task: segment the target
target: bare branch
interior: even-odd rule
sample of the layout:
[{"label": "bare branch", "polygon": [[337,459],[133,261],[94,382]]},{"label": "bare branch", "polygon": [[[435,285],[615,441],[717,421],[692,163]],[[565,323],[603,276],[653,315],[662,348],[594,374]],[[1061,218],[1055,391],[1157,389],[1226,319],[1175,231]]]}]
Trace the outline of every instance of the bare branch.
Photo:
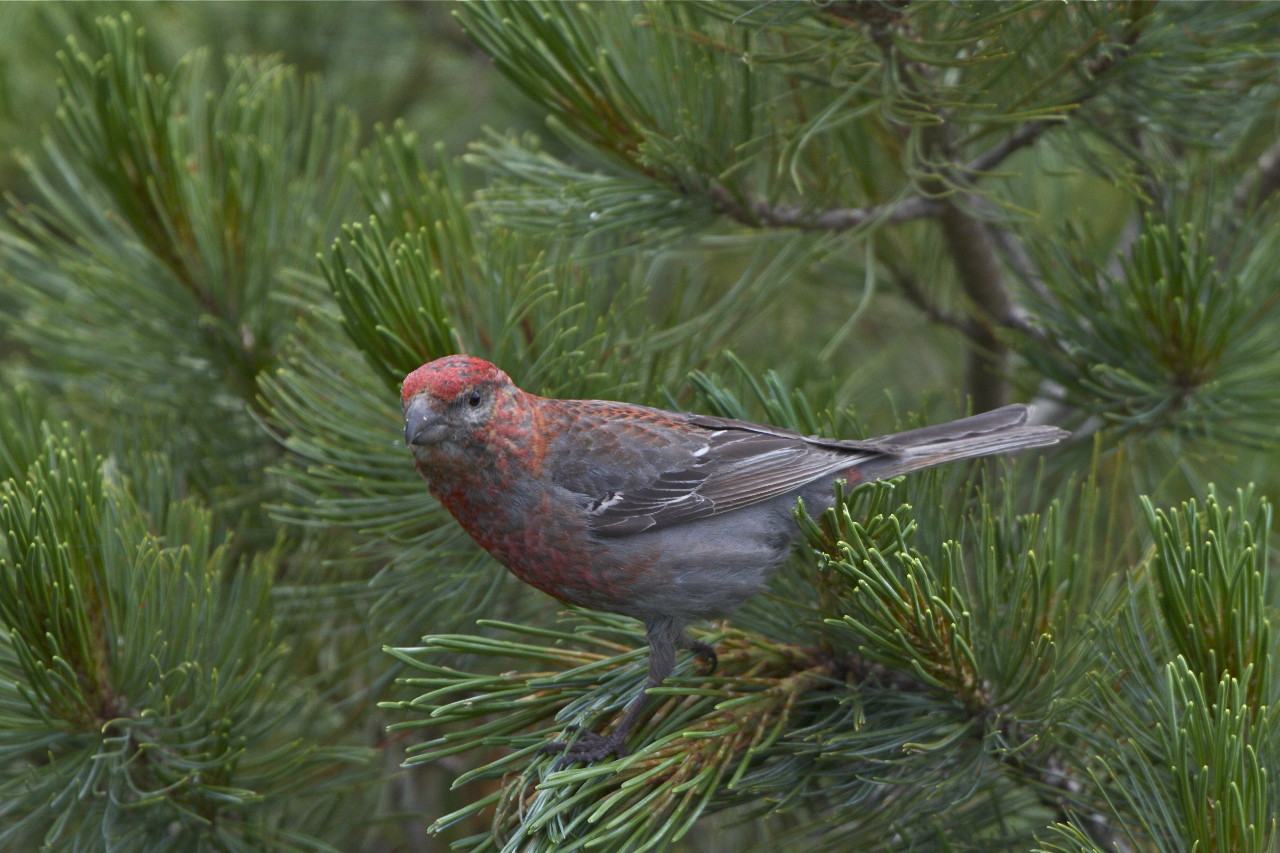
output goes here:
[{"label": "bare branch", "polygon": [[[881,224],[898,224],[918,219],[938,216],[945,206],[936,199],[918,193],[898,202],[863,207],[810,210],[800,205],[772,205],[762,200],[753,200],[737,197],[722,186],[712,186],[708,193],[719,211],[747,225],[829,232],[853,229],[874,222]],[[1045,120],[1033,120],[1023,125],[1003,140],[961,168],[962,182],[969,187],[976,184],[975,178],[991,170],[1014,152],[1033,143],[1052,123]]]},{"label": "bare branch", "polygon": [[975,340],[979,332],[977,325],[971,318],[952,314],[944,311],[930,299],[913,276],[899,271],[894,274],[895,281],[904,297],[923,314],[933,322],[952,327],[971,340]]},{"label": "bare branch", "polygon": [[742,223],[757,227],[796,228],[800,230],[831,232],[853,229],[871,223],[896,224],[937,215],[942,206],[936,201],[919,195],[911,196],[900,202],[856,208],[841,208],[813,211],[799,205],[772,205],[762,200],[743,199],[732,194],[722,186],[713,186],[708,192],[719,211]]},{"label": "bare branch", "polygon": [[976,344],[970,354],[967,385],[976,412],[1005,406],[1009,393],[1007,369],[1010,358],[1009,349],[996,333],[991,323],[1007,323],[1018,315],[1015,303],[1005,284],[1003,271],[990,234],[982,221],[965,212],[948,199],[945,210],[937,218],[961,287],[977,309],[972,319],[974,328],[969,338]]},{"label": "bare branch", "polygon": [[[1066,119],[1042,118],[1028,121],[965,165],[955,165],[956,157],[944,107],[934,107],[940,121],[923,128],[926,153],[920,166],[933,173],[918,181],[918,192],[900,201],[867,207],[812,210],[800,205],[774,205],[737,194],[717,185],[708,192],[720,212],[751,227],[771,227],[832,232],[873,224],[896,224],[922,218],[934,218],[941,228],[961,286],[976,308],[971,318],[956,318],[938,309],[909,278],[898,279],[904,296],[933,320],[960,330],[974,345],[970,354],[968,385],[976,409],[995,408],[1007,402],[1010,351],[995,330],[999,326],[1034,332],[1007,286],[997,244],[1002,247],[1009,266],[1032,287],[1043,292],[1044,284],[1024,248],[1008,233],[979,215],[984,201],[972,193],[979,181],[1014,153],[1034,143],[1046,130]],[[840,14],[865,26],[887,61],[899,64],[902,85],[926,102],[914,80],[918,76],[928,77],[930,69],[907,60],[896,48],[891,32],[904,21],[899,4],[843,3],[832,7]],[[1083,63],[1085,71],[1092,79],[1104,74],[1130,53],[1139,39],[1148,9],[1143,7],[1133,19],[1122,41],[1111,50]],[[1267,192],[1280,186],[1280,164],[1275,164],[1275,182]],[[1084,92],[1078,103],[1088,100],[1094,92]]]},{"label": "bare branch", "polygon": [[[1051,302],[1054,298],[1038,269],[1024,245],[1012,232],[995,222],[987,220],[986,225],[995,243],[1004,256],[1004,261],[1020,280],[1043,301]],[[1024,331],[1030,331],[1025,317],[1018,317],[1016,325]]]},{"label": "bare branch", "polygon": [[1033,143],[1050,127],[1056,122],[1040,119],[1027,122],[1007,137],[968,163],[963,169],[963,173],[968,176],[981,175],[991,170],[1016,151]]}]

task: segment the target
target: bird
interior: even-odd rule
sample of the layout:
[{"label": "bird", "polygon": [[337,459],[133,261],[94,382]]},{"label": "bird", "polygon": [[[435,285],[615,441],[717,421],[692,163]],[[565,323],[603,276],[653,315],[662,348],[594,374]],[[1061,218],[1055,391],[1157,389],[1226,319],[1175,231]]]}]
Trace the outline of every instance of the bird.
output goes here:
[{"label": "bird", "polygon": [[650,654],[645,687],[631,700],[609,735],[583,730],[572,743],[554,741],[543,747],[563,764],[626,756],[628,735],[645,707],[648,691],[673,673],[678,649],[690,650],[715,667],[715,650],[685,633],[691,622],[726,616],[763,588],[772,572],[787,558],[800,535],[793,513],[800,500],[817,511],[833,505],[835,480],[852,485],[889,478],[947,462],[1055,444],[1069,433],[1053,426],[1028,424],[1030,407],[1018,403],[954,421],[867,439],[830,439],[736,419],[663,410],[624,402],[545,398],[519,389],[502,369],[474,355],[454,354],[433,360],[408,373],[401,386],[404,438],[427,488],[473,539],[519,579],[567,604],[630,616],[643,622]]}]

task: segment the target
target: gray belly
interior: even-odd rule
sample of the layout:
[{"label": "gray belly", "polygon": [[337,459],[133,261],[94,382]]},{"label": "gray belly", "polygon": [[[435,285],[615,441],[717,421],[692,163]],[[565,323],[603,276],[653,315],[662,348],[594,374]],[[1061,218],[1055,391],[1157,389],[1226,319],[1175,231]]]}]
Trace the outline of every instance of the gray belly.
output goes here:
[{"label": "gray belly", "polygon": [[763,589],[771,573],[786,559],[800,534],[791,513],[802,493],[809,512],[818,513],[831,503],[830,486],[824,483],[724,514],[602,542],[610,560],[635,565],[650,564],[637,579],[624,606],[611,609],[639,618],[669,617],[685,622],[727,615],[754,594]]}]

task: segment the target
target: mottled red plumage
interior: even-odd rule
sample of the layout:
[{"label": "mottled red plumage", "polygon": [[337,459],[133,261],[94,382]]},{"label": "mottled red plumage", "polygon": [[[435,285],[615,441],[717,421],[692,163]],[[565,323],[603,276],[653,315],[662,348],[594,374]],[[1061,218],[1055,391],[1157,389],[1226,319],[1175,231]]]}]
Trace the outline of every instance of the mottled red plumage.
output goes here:
[{"label": "mottled red plumage", "polygon": [[[1055,443],[1066,434],[1054,427],[1026,425],[1027,407],[1011,406],[958,421],[862,441],[824,439],[759,424],[606,401],[549,399],[523,392],[497,367],[476,357],[455,355],[433,361],[408,374],[402,387],[406,441],[430,490],[480,545],[526,582],[569,604],[631,615],[645,622],[651,649],[650,686],[660,683],[671,671],[677,646],[714,658],[709,648],[688,640],[682,628],[692,620],[727,614],[764,586],[770,572],[786,557],[798,533],[790,513],[800,498],[816,510],[830,505],[834,479],[852,482],[889,477],[948,461]],[[610,753],[624,754],[624,736],[644,705],[643,693],[631,705],[609,738],[586,732],[566,754],[567,759],[597,760]]]}]

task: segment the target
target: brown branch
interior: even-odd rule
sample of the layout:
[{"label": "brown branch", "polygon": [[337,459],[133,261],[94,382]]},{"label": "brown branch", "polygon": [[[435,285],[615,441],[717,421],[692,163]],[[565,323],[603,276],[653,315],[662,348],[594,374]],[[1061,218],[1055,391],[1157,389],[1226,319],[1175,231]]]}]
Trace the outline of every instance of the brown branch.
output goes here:
[{"label": "brown branch", "polygon": [[981,175],[993,169],[1015,152],[1034,143],[1048,128],[1057,123],[1042,119],[1030,120],[982,154],[975,158],[962,168],[967,180],[971,180],[968,176]]},{"label": "brown branch", "polygon": [[952,314],[944,311],[932,301],[919,285],[915,278],[901,271],[895,271],[894,279],[904,297],[932,322],[948,326],[955,329],[972,341],[976,341],[979,334],[978,325],[969,317]]},{"label": "brown branch", "polygon": [[[981,204],[981,199],[963,191],[973,186],[973,177],[989,171],[1013,153],[1034,142],[1051,124],[1045,119],[1029,121],[963,169],[935,168],[928,164],[955,162],[952,140],[945,109],[935,108],[940,120],[923,128],[925,166],[935,173],[919,182],[924,194],[942,199],[943,208],[936,218],[956,270],[958,282],[975,307],[974,328],[969,336],[975,345],[969,354],[967,384],[976,412],[998,407],[1008,402],[1010,349],[998,336],[993,324],[1026,329],[1024,314],[1007,288],[993,233],[985,221],[969,212]],[[1126,56],[1138,39],[1145,10],[1133,20],[1119,49],[1085,66],[1094,78],[1113,67],[1118,58]],[[887,32],[872,33],[886,60],[898,63],[904,89],[924,101],[910,69]]]},{"label": "brown branch", "polygon": [[[1003,254],[1006,264],[1024,284],[1044,302],[1055,302],[1054,297],[1024,245],[1015,235],[998,223],[987,219],[986,226],[997,246]],[[1013,325],[1024,333],[1034,330],[1023,315],[1013,318]]]},{"label": "brown branch", "polygon": [[[969,350],[966,385],[975,412],[997,408],[1009,402],[1009,367],[1012,353],[991,324],[1015,315],[1015,303],[1006,286],[1000,261],[985,223],[962,208],[959,201],[971,208],[975,201],[960,189],[970,185],[968,176],[947,165],[957,161],[946,109],[933,105],[928,108],[937,115],[938,121],[921,128],[923,148],[919,165],[927,176],[918,181],[921,194],[938,200],[937,221],[961,287],[975,307],[967,334],[973,345]],[[916,82],[917,76],[928,76],[929,68],[919,66],[919,75],[912,74],[912,63],[900,53],[886,29],[871,34],[886,60],[897,64],[903,89],[924,104],[929,103]],[[1044,130],[1030,123],[1019,130],[1031,129],[1016,138],[1011,136],[978,160],[988,169],[1038,136]]]},{"label": "brown branch", "polygon": [[[720,185],[713,186],[708,193],[719,211],[742,223],[755,227],[764,226],[828,232],[852,229],[871,223],[893,224],[942,215],[945,205],[937,198],[959,188],[976,188],[977,179],[994,169],[1015,152],[1032,144],[1050,128],[1065,121],[1045,118],[1030,120],[965,165],[957,167],[945,176],[951,187],[939,186],[937,195],[931,191],[912,195],[901,201],[865,207],[811,210],[799,205],[776,205],[735,194]],[[906,2],[887,3],[848,2],[831,4],[825,11],[846,21],[868,27],[875,42],[887,58],[897,55],[890,33],[891,27],[901,23]],[[1143,20],[1150,11],[1149,4],[1138,4],[1138,13],[1115,50],[1085,62],[1084,67],[1091,79],[1103,75],[1132,50],[1141,35]],[[1261,173],[1269,178],[1265,185],[1268,195],[1280,187],[1280,148],[1279,144],[1260,161]],[[911,77],[904,61],[899,61],[902,67],[901,79],[918,95],[918,90],[909,84]],[[1093,93],[1086,93],[1075,105],[1089,99]]]},{"label": "brown branch", "polygon": [[[832,232],[854,229],[869,224],[899,224],[917,219],[936,217],[942,213],[945,204],[937,199],[918,193],[901,201],[863,207],[811,210],[799,205],[772,205],[762,199],[750,199],[732,193],[722,185],[714,185],[707,191],[718,211],[741,223],[755,227],[796,228],[800,230]],[[1028,122],[961,168],[962,177],[956,182],[966,186],[976,186],[976,177],[993,169],[1014,152],[1033,143],[1053,124],[1046,120],[1034,120]]]},{"label": "brown branch", "polygon": [[945,209],[937,220],[962,289],[976,307],[970,339],[975,345],[969,352],[966,385],[975,411],[979,412],[1000,407],[1009,402],[1008,371],[1011,355],[1009,348],[998,336],[992,324],[1015,316],[1015,304],[1006,284],[994,243],[983,222],[962,210],[949,199]]},{"label": "brown branch", "polygon": [[[919,191],[899,202],[864,207],[812,210],[800,205],[775,205],[734,193],[718,184],[708,191],[719,212],[752,227],[796,228],[803,230],[833,232],[875,224],[897,224],[921,218],[934,218],[939,224],[960,285],[976,309],[970,318],[956,318],[937,309],[910,279],[900,278],[904,295],[934,321],[956,328],[974,344],[970,352],[967,383],[976,411],[994,408],[1007,403],[1010,351],[995,331],[1000,326],[1026,331],[1032,329],[1007,286],[997,244],[1002,247],[1011,267],[1031,286],[1043,290],[1043,283],[1028,255],[1012,235],[975,215],[983,200],[970,193],[984,177],[1014,153],[1032,144],[1058,121],[1048,118],[1029,120],[965,165],[939,166],[956,162],[945,109],[934,107],[940,121],[924,128],[925,151],[922,165],[932,173],[918,182]],[[887,61],[896,63],[904,89],[925,103],[914,72],[927,76],[929,69],[907,60],[896,48],[891,31],[904,20],[898,4],[846,3],[837,6],[848,21],[865,27]],[[1140,37],[1149,6],[1140,5],[1123,38],[1113,50],[1083,63],[1085,71],[1092,80],[1106,73],[1131,52]],[[1272,163],[1275,173],[1269,193],[1280,187],[1280,162]],[[1086,92],[1078,102],[1088,100],[1094,92]]]}]

